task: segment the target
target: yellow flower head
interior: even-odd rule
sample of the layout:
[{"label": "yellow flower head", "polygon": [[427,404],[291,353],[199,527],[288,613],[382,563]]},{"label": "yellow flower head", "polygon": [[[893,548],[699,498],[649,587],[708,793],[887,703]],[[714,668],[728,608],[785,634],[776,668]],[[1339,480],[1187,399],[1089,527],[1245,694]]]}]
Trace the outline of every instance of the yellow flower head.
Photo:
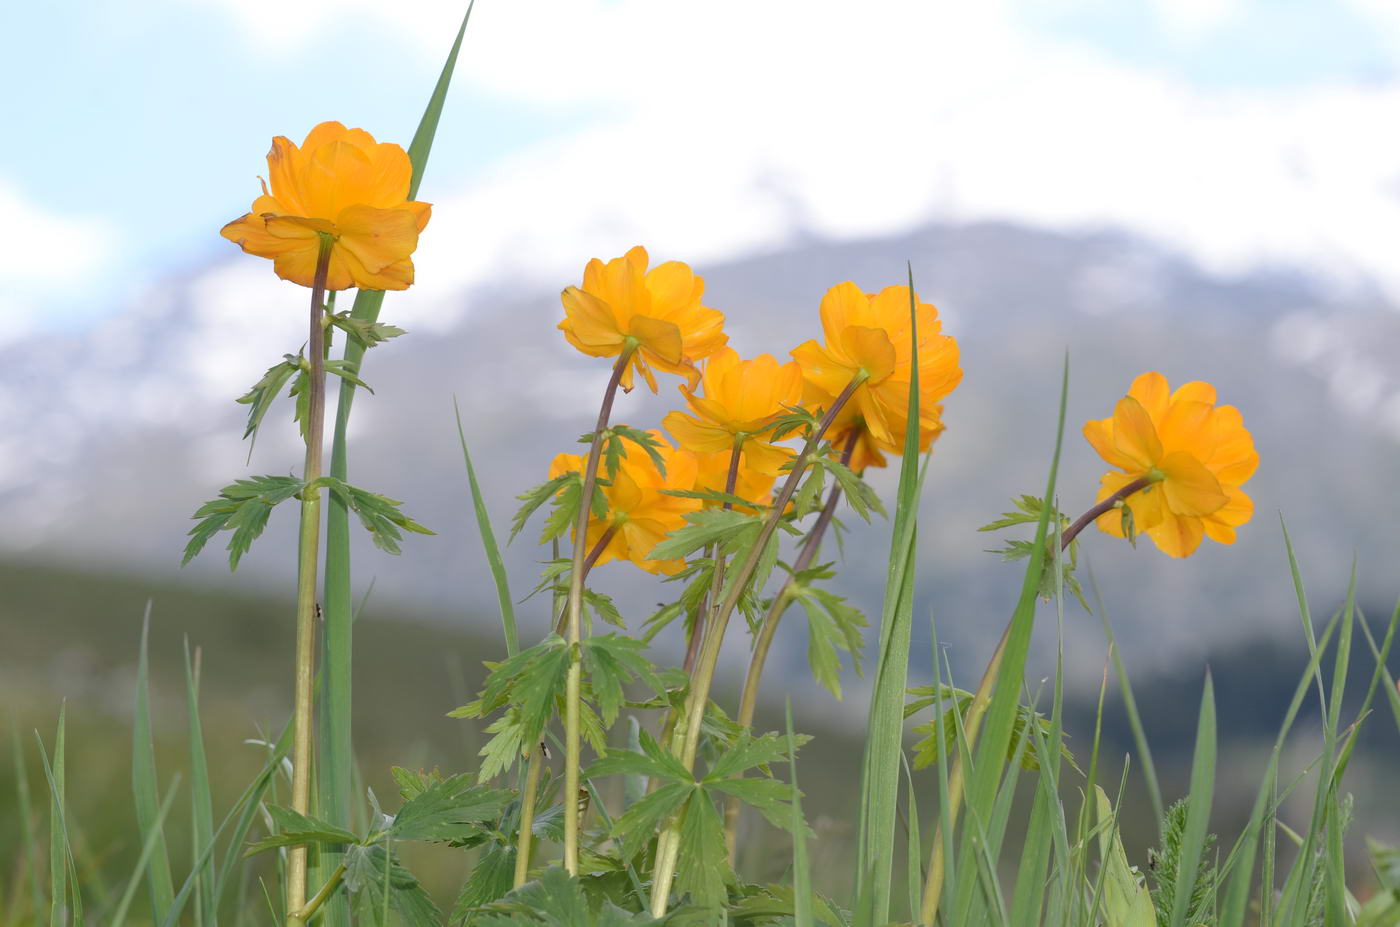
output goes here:
[{"label": "yellow flower head", "polygon": [[[1159,372],[1148,372],[1135,379],[1127,396],[1118,401],[1112,418],[1087,421],[1083,430],[1087,440],[1107,463],[1120,469],[1102,476],[1098,499],[1102,501],[1137,479],[1148,478],[1151,484],[1126,498],[1136,531],[1145,531],[1162,551],[1173,557],[1186,557],[1196,550],[1204,535],[1226,545],[1235,542],[1235,528],[1251,520],[1254,503],[1239,487],[1251,477],[1258,465],[1258,455],[1236,407],[1217,406],[1214,386],[1195,380],[1170,393],[1167,379]],[[1122,513],[1111,510],[1097,519],[1098,526],[1107,533],[1123,537]]]},{"label": "yellow flower head", "polygon": [[566,317],[557,325],[571,345],[590,357],[615,357],[631,346],[636,348],[619,382],[626,391],[632,388],[634,370],[640,372],[653,393],[658,391],[652,367],[686,377],[692,386],[700,379],[695,364],[726,344],[722,313],[701,305],[704,283],[684,262],[666,262],[648,271],[649,256],[639,245],[607,263],[592,258],[585,268],[582,288],[569,286],[560,294]]},{"label": "yellow flower head", "polygon": [[408,155],[397,144],[379,143],[363,129],[346,129],[340,122],[324,122],[311,131],[300,148],[284,137],[275,137],[267,158],[270,181],[263,181],[263,194],[254,201],[250,212],[224,226],[220,235],[240,245],[245,252],[272,259],[278,277],[308,287],[313,286],[321,233],[334,237],[326,284],[328,290],[360,289],[403,290],[413,283],[414,271],[411,256],[432,213],[430,204],[407,200],[412,168]]},{"label": "yellow flower head", "polygon": [[[727,457],[732,451],[736,440],[741,440],[748,467],[776,474],[778,470],[792,455],[791,451],[762,440],[762,436],[785,411],[785,406],[796,405],[801,399],[803,387],[802,371],[795,361],[780,365],[772,355],[761,354],[751,360],[742,360],[733,348],[723,347],[714,353],[705,364],[701,379],[704,395],[698,395],[684,384],[680,388],[695,416],[679,411],[669,412],[663,420],[664,427],[674,436],[681,447],[703,454],[722,452]],[[725,483],[722,479],[718,488],[722,491]]]},{"label": "yellow flower head", "polygon": [[[881,450],[900,453],[903,448],[911,378],[910,292],[907,286],[890,286],[876,294],[867,294],[848,281],[831,288],[823,298],[820,309],[826,344],[808,341],[791,351],[807,382],[804,403],[828,408],[861,370],[868,374],[827,432],[836,448],[843,448],[855,428],[860,430],[853,470],[885,465]],[[920,448],[925,450],[943,429],[940,402],[957,386],[962,377],[956,340],[941,333],[941,321],[934,306],[920,302],[915,294],[918,335],[918,364],[920,407]]]},{"label": "yellow flower head", "polygon": [[[647,572],[672,575],[684,568],[684,560],[653,561],[645,558],[669,532],[685,526],[684,515],[700,508],[700,501],[663,494],[661,490],[691,490],[695,483],[698,464],[694,455],[676,451],[659,432],[653,431],[666,472],[664,478],[647,454],[637,447],[630,447],[617,472],[610,480],[600,471],[599,484],[608,505],[607,515],[602,518],[591,515],[587,532],[587,548],[590,552],[609,531],[610,537],[596,563],[602,564],[614,559],[629,560]],[[550,480],[567,472],[583,472],[585,457],[561,453],[554,458],[549,471]]]},{"label": "yellow flower head", "polygon": [[[776,469],[757,468],[749,463],[748,452],[744,450],[741,454],[733,495],[759,505],[768,505],[772,500],[772,489],[779,474]],[[693,457],[696,463],[696,476],[692,489],[696,491],[725,492],[732,453],[728,450],[710,453],[698,453],[682,448],[681,454]],[[720,507],[721,503],[701,499],[704,508]],[[784,453],[784,461],[795,456],[793,452],[785,448],[775,448]],[[751,513],[757,510],[752,507],[735,505],[736,510]]]}]

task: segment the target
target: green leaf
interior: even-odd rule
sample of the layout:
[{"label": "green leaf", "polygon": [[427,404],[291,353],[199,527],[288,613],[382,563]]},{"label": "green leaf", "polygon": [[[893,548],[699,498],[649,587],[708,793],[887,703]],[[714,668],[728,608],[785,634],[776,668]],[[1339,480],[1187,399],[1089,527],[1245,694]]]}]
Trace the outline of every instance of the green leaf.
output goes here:
[{"label": "green leaf", "polygon": [[725,900],[727,886],[734,882],[734,875],[728,864],[722,819],[709,794],[703,788],[692,791],[681,812],[680,846],[675,875],[675,886],[678,894],[689,893],[693,903],[708,909],[718,908]]},{"label": "green leaf", "polygon": [[426,535],[435,535],[433,531],[421,525],[400,511],[401,502],[370,491],[353,486],[333,477],[321,477],[317,484],[327,487],[343,504],[357,515],[362,525],[370,534],[374,545],[388,553],[397,555],[401,552],[400,543],[403,531]]},{"label": "green leaf", "polygon": [[518,632],[507,573],[468,449],[459,411],[454,396],[454,407],[462,452],[479,533],[496,590],[507,654],[513,656],[519,649]]},{"label": "green leaf", "polygon": [[740,897],[729,904],[728,914],[738,927],[748,927],[752,925],[787,924],[789,917],[794,927],[810,927],[814,922],[835,927],[842,927],[847,921],[829,901],[809,889],[805,893],[793,886],[778,884],[744,885],[739,886]]},{"label": "green leaf", "polygon": [[340,360],[328,360],[323,364],[326,374],[335,376],[354,385],[365,389],[372,394],[373,390],[363,381],[356,376],[358,369],[358,363],[342,359]]},{"label": "green leaf", "polygon": [[[759,811],[771,824],[780,829],[789,830],[793,825],[791,804],[795,794],[793,787],[787,783],[768,777],[747,777],[705,781],[706,789],[734,796]],[[804,825],[804,834],[810,835]]]},{"label": "green leaf", "polygon": [[518,510],[512,520],[512,528],[508,540],[508,544],[518,535],[528,521],[529,517],[545,502],[552,498],[569,483],[578,481],[578,475],[574,473],[565,473],[535,487],[516,497],[524,503]]},{"label": "green leaf", "polygon": [[282,361],[268,369],[261,379],[242,396],[237,399],[237,403],[249,405],[248,420],[243,438],[255,437],[261,423],[275,398],[290,377],[301,369],[299,356],[287,354]]},{"label": "green leaf", "polygon": [[711,545],[718,545],[728,555],[745,546],[744,541],[752,543],[761,529],[763,520],[760,516],[719,508],[708,508],[685,514],[687,526],[673,532],[647,555],[647,559],[654,560],[680,559]]},{"label": "green leaf", "polygon": [[803,608],[808,620],[809,640],[808,653],[809,663],[816,681],[828,689],[838,701],[842,697],[839,650],[850,653],[854,669],[860,674],[860,656],[866,619],[858,610],[847,604],[845,599],[821,588],[810,585],[810,579],[815,575],[832,575],[823,566],[820,572],[809,570],[796,579],[788,594]]},{"label": "green leaf", "polygon": [[556,700],[562,693],[569,659],[564,640],[553,633],[542,641],[493,668],[478,700],[451,713],[455,717],[481,717],[509,704],[513,709],[486,729],[495,735],[479,752],[485,759],[479,774],[480,781],[488,780],[512,764],[528,745],[535,744],[554,709]]},{"label": "green leaf", "polygon": [[640,751],[625,749],[610,749],[584,772],[583,777],[591,779],[612,775],[637,775],[687,784],[695,782],[692,775],[670,751],[662,749],[645,729],[638,731]]},{"label": "green leaf", "polygon": [[1105,927],[1157,927],[1157,915],[1150,892],[1133,867],[1129,866],[1120,838],[1112,806],[1102,787],[1094,785],[1099,822],[1098,839],[1103,869],[1103,910]]},{"label": "green leaf", "polygon": [[[665,463],[660,453],[661,441],[648,432],[622,424],[613,424],[608,430],[614,434],[619,445],[623,439],[632,443],[641,448],[648,456],[660,475],[665,478],[666,472]],[[610,477],[616,474],[616,466],[608,471]]]},{"label": "green leaf", "polygon": [[[148,680],[148,648],[151,606],[148,600],[143,620],[137,671],[133,730],[132,779],[137,821],[144,842],[152,842],[151,855],[147,871],[153,920],[160,921],[172,908],[174,891],[167,845],[157,823],[159,804],[156,760],[150,714]],[[62,741],[61,736],[56,745],[56,765],[60,781],[62,777],[61,751]]]},{"label": "green leaf", "polygon": [[613,634],[589,637],[582,642],[582,660],[605,726],[610,727],[616,720],[624,699],[624,686],[639,679],[658,695],[664,690],[644,652],[646,645],[642,641]]},{"label": "green leaf", "polygon": [[370,847],[355,845],[347,848],[345,854],[345,885],[353,895],[356,914],[361,923],[388,926],[382,913],[390,907],[411,927],[439,927],[443,922],[441,913],[418,881],[380,843]]},{"label": "green leaf", "polygon": [[497,844],[481,856],[472,869],[454,904],[450,923],[458,923],[467,918],[472,910],[496,900],[510,892],[513,882],[516,848],[512,845]]},{"label": "green leaf", "polygon": [[814,457],[813,463],[832,473],[851,507],[862,519],[868,522],[872,511],[885,517],[886,513],[878,496],[868,484],[837,459],[825,456]]},{"label": "green leaf", "polygon": [[390,834],[396,841],[413,840],[440,842],[461,841],[482,832],[480,825],[496,820],[511,799],[510,793],[476,784],[471,774],[459,774],[428,785],[423,791],[406,802],[395,817]]},{"label": "green leaf", "polygon": [[185,550],[181,565],[186,564],[197,555],[211,538],[221,530],[229,530],[233,533],[226,550],[230,551],[230,567],[235,571],[241,558],[264,529],[274,506],[302,492],[305,482],[297,477],[261,476],[236,481],[220,490],[219,497],[203,504],[192,517],[200,522],[187,533],[191,538]]},{"label": "green leaf", "polygon": [[1196,877],[1207,839],[1208,821],[1213,797],[1216,751],[1215,706],[1212,679],[1207,671],[1199,715],[1185,819],[1181,843],[1180,866],[1176,883],[1172,890],[1170,927],[1185,927],[1196,882]]},{"label": "green leaf", "polygon": [[[774,733],[767,733],[755,738],[745,730],[719,760],[711,766],[704,780],[707,784],[732,776],[741,775],[744,771],[756,767],[765,767],[774,762],[788,757],[786,738]],[[805,735],[796,735],[795,742],[800,746],[812,739]]]},{"label": "green leaf", "polygon": [[[629,859],[635,856],[655,835],[660,824],[669,819],[672,814],[686,802],[696,789],[695,783],[676,781],[661,786],[635,803],[615,821],[612,835],[620,839],[622,856]],[[721,850],[723,856],[723,840],[721,836]]]},{"label": "green leaf", "polygon": [[276,805],[266,805],[266,810],[276,826],[277,832],[250,845],[245,851],[245,857],[252,856],[272,848],[316,843],[341,844],[354,844],[360,839],[353,833],[311,816],[301,814],[292,809]]},{"label": "green leaf", "polygon": [[[966,717],[973,699],[972,693],[946,685],[915,687],[907,691],[915,697],[905,707],[905,718],[910,717],[928,706],[942,705],[943,714],[913,728],[915,733],[925,735],[916,742],[913,766],[916,770],[927,768],[937,761],[941,740],[944,756],[956,754],[957,728]],[[1007,750],[1007,761],[1018,759],[1022,768],[1032,771],[1039,769],[1038,755],[1030,745],[1022,746],[1029,725],[1034,722],[1042,737],[1049,738],[1052,728],[1051,723],[1040,713],[1025,705],[1019,704]],[[1061,756],[1073,769],[1080,770],[1071,751],[1062,742],[1059,746]]]},{"label": "green leaf", "polygon": [[356,318],[347,310],[330,316],[332,325],[342,330],[363,349],[367,349],[407,333],[395,326],[363,318]]}]

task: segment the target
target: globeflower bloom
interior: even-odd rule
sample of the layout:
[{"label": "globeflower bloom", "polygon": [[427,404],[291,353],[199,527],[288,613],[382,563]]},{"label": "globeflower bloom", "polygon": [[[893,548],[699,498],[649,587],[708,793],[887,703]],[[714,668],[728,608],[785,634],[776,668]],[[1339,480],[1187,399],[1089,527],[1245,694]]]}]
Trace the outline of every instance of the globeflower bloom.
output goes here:
[{"label": "globeflower bloom", "polygon": [[[1138,376],[1110,418],[1086,421],[1083,431],[1087,440],[1104,460],[1117,469],[1101,477],[1098,501],[1104,501],[1137,480],[1146,479],[1149,484],[1125,497],[1135,530],[1145,532],[1162,551],[1173,557],[1189,557],[1205,535],[1222,544],[1234,543],[1237,527],[1251,520],[1253,501],[1239,488],[1257,469],[1259,455],[1236,407],[1216,405],[1215,387],[1200,381],[1189,382],[1170,393],[1167,378],[1155,371]],[[1112,509],[1096,519],[1101,531],[1124,537],[1122,513]]]},{"label": "globeflower bloom", "polygon": [[680,388],[695,416],[676,410],[664,416],[663,424],[683,448],[700,453],[732,453],[737,441],[749,468],[774,474],[793,456],[792,452],[761,439],[789,407],[797,405],[803,394],[803,372],[795,361],[780,365],[772,355],[761,354],[751,360],[742,360],[733,348],[723,347],[714,353],[706,363],[701,376],[702,396],[684,384]]},{"label": "globeflower bloom", "polygon": [[700,379],[695,364],[727,344],[723,314],[701,304],[705,284],[684,262],[665,262],[648,271],[649,256],[641,245],[605,263],[595,257],[586,264],[582,288],[570,286],[560,294],[566,316],[557,326],[575,348],[592,357],[615,357],[627,350],[633,351],[620,380],[623,390],[631,391],[634,371],[640,373],[653,393],[658,390],[652,368],[681,375],[693,386]]},{"label": "globeflower bloom", "polygon": [[[834,448],[843,449],[854,435],[857,442],[851,465],[857,472],[868,466],[884,466],[882,451],[902,453],[912,375],[910,293],[908,286],[890,286],[875,294],[866,294],[853,283],[845,282],[831,288],[823,297],[820,308],[825,344],[810,340],[790,352],[802,370],[807,385],[803,402],[809,406],[829,408],[859,372],[867,375],[827,431]],[[919,446],[924,451],[943,429],[941,403],[961,381],[957,340],[942,333],[936,307],[918,301],[917,292],[914,296],[918,331],[918,365],[920,405]]]},{"label": "globeflower bloom", "polygon": [[274,260],[274,272],[283,279],[308,287],[313,286],[322,235],[333,238],[325,286],[330,290],[350,289],[401,290],[411,285],[415,276],[411,256],[431,215],[431,204],[407,200],[412,168],[408,155],[397,144],[377,143],[370,133],[331,121],[322,123],[310,131],[301,147],[278,135],[267,157],[269,177],[249,213],[225,225],[219,234],[240,245],[245,252]]},{"label": "globeflower bloom", "polygon": [[[735,510],[750,513],[756,511],[756,506],[768,505],[772,500],[772,490],[779,474],[777,469],[761,469],[750,465],[745,451],[740,457],[736,480],[732,495],[755,504],[751,506],[734,505]],[[679,453],[694,458],[696,465],[696,475],[692,490],[699,492],[725,492],[732,455],[732,451],[698,453],[682,448]],[[790,449],[780,447],[775,449],[784,454],[783,461],[792,459],[795,455]],[[719,507],[722,503],[711,500],[700,500],[705,508]]]},{"label": "globeflower bloom", "polygon": [[[635,447],[623,458],[616,474],[608,481],[600,472],[599,487],[607,501],[608,511],[602,519],[590,513],[585,549],[592,551],[606,535],[607,541],[595,563],[600,565],[615,559],[630,561],[647,572],[672,575],[684,568],[684,560],[650,561],[646,557],[670,532],[685,526],[684,515],[702,507],[699,500],[666,495],[662,490],[691,490],[696,482],[697,462],[695,455],[677,451],[659,432],[651,433],[659,444],[658,451],[665,466],[665,477],[659,472],[649,455]],[[585,462],[584,456],[561,453],[553,459],[549,472],[550,480],[570,472],[582,473]]]}]

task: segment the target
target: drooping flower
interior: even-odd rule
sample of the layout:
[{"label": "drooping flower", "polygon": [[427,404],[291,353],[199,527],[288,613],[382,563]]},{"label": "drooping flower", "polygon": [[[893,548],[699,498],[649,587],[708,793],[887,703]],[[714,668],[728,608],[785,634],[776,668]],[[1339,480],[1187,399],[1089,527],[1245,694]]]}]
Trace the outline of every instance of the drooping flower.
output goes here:
[{"label": "drooping flower", "polygon": [[[691,490],[696,482],[697,462],[695,455],[678,451],[656,430],[651,435],[658,443],[657,449],[665,468],[664,477],[644,450],[630,445],[615,475],[610,478],[600,472],[599,485],[608,505],[607,514],[601,518],[591,513],[587,531],[586,549],[591,552],[607,533],[608,540],[596,562],[600,565],[615,559],[628,560],[647,572],[672,575],[684,568],[684,560],[656,561],[645,558],[669,533],[685,525],[684,515],[702,507],[699,500],[666,495],[661,490]],[[549,479],[571,472],[582,473],[585,463],[584,456],[561,453],[553,459],[549,472]]]},{"label": "drooping flower", "polygon": [[686,385],[679,387],[694,415],[675,410],[664,416],[663,425],[683,448],[703,454],[719,452],[729,455],[739,441],[747,468],[776,474],[781,466],[792,457],[792,452],[763,439],[778,418],[800,401],[803,389],[802,370],[794,361],[780,365],[772,355],[761,354],[751,360],[742,360],[732,348],[722,347],[707,360],[701,378],[702,396]]},{"label": "drooping flower", "polygon": [[[865,294],[853,283],[847,281],[829,289],[820,306],[825,344],[810,340],[791,351],[807,382],[804,405],[828,408],[861,370],[868,375],[827,430],[834,449],[842,449],[855,433],[857,444],[851,464],[856,471],[885,464],[882,451],[901,453],[906,432],[910,384],[912,379],[910,295],[908,286],[890,286],[875,294]],[[925,451],[943,429],[941,401],[961,382],[957,340],[942,333],[936,307],[919,301],[914,294],[918,327],[919,447]]]},{"label": "drooping flower", "polygon": [[245,252],[272,259],[278,277],[308,287],[313,285],[322,234],[333,237],[326,283],[327,290],[360,289],[403,290],[413,283],[414,271],[411,256],[431,215],[431,204],[407,200],[412,168],[408,155],[397,144],[377,143],[370,133],[331,121],[314,127],[299,147],[283,136],[275,137],[267,157],[269,177],[249,213],[225,225],[220,235],[240,245]]},{"label": "drooping flower", "polygon": [[[1253,501],[1239,488],[1257,469],[1259,455],[1236,407],[1216,405],[1215,387],[1200,381],[1187,382],[1172,393],[1165,377],[1156,371],[1139,375],[1110,418],[1087,421],[1082,432],[1104,461],[1119,469],[1102,476],[1098,498],[1101,502],[1139,478],[1149,479],[1149,485],[1124,499],[1131,512],[1134,531],[1145,532],[1162,551],[1173,557],[1190,556],[1205,536],[1224,544],[1234,543],[1237,527],[1251,520]],[[1119,537],[1124,536],[1122,512],[1112,509],[1096,520],[1101,530]]]},{"label": "drooping flower", "polygon": [[658,392],[653,368],[686,377],[691,386],[700,379],[695,364],[726,344],[722,313],[701,304],[705,284],[684,262],[665,262],[648,271],[649,254],[639,246],[605,263],[594,257],[585,267],[582,287],[568,287],[560,294],[566,316],[557,326],[575,348],[592,357],[616,357],[631,346],[635,349],[620,381],[625,391],[632,389],[634,372],[640,372],[652,392]]}]

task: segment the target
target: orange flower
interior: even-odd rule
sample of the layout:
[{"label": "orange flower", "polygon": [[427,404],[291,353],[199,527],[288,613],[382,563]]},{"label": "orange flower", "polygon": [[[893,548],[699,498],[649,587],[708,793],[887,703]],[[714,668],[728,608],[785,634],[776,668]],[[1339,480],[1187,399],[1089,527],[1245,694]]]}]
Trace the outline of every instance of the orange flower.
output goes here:
[{"label": "orange flower", "polygon": [[[791,351],[806,379],[805,405],[828,408],[861,370],[868,374],[827,431],[834,448],[842,449],[854,430],[860,430],[852,469],[885,465],[881,451],[900,453],[903,449],[911,376],[910,292],[907,286],[890,286],[876,294],[866,295],[854,283],[846,282],[832,288],[824,295],[820,309],[826,344],[808,341]],[[941,333],[941,321],[934,306],[920,302],[915,294],[918,340],[920,412],[919,447],[925,450],[943,429],[940,403],[960,382],[959,352],[955,339]]]},{"label": "orange flower", "polygon": [[313,285],[321,234],[333,236],[326,286],[328,290],[360,289],[403,290],[413,283],[414,269],[410,258],[430,217],[431,205],[407,199],[412,169],[408,156],[397,144],[379,143],[363,129],[346,129],[340,122],[325,122],[313,128],[300,148],[284,137],[277,136],[267,157],[270,183],[263,181],[263,194],[254,201],[250,212],[224,226],[220,235],[240,245],[245,252],[274,260],[274,270],[280,278],[308,287]]},{"label": "orange flower", "polygon": [[[733,495],[761,506],[772,502],[772,490],[778,475],[778,470],[759,469],[749,465],[746,451],[741,454]],[[696,477],[692,489],[696,491],[725,492],[732,452],[728,450],[710,453],[698,453],[682,448],[681,454],[693,457],[696,463]],[[795,456],[791,450],[784,448],[774,448],[784,454],[784,461]],[[755,508],[735,505],[736,510],[753,513]],[[718,507],[721,503],[701,500],[704,507]]]},{"label": "orange flower", "polygon": [[[748,467],[774,473],[792,456],[792,452],[760,439],[785,412],[785,406],[797,405],[801,397],[803,385],[801,368],[793,362],[781,365],[771,355],[763,354],[744,362],[732,348],[722,347],[706,363],[701,378],[703,397],[684,384],[680,388],[696,417],[680,411],[668,412],[662,423],[683,448],[700,453],[723,452],[727,457],[739,440]],[[718,488],[723,491],[723,478]]]},{"label": "orange flower", "polygon": [[[1189,382],[1170,393],[1167,379],[1157,371],[1139,375],[1124,398],[1119,401],[1111,418],[1085,422],[1084,436],[1104,460],[1123,472],[1111,471],[1102,476],[1098,500],[1104,500],[1137,479],[1148,478],[1151,484],[1126,498],[1136,531],[1145,531],[1162,551],[1173,557],[1185,557],[1195,551],[1204,535],[1226,545],[1235,542],[1235,528],[1250,521],[1254,503],[1239,487],[1251,477],[1258,465],[1258,455],[1236,407],[1216,405],[1215,387],[1200,381]],[[1123,537],[1122,514],[1114,509],[1096,519],[1101,531]]]},{"label": "orange flower", "polygon": [[704,283],[682,262],[666,262],[648,271],[649,256],[640,245],[605,264],[595,257],[585,267],[582,288],[568,286],[561,295],[566,318],[557,325],[572,346],[592,357],[615,357],[629,348],[636,348],[620,380],[624,391],[632,388],[634,370],[640,372],[653,393],[658,391],[652,367],[687,377],[692,387],[700,378],[694,364],[716,351],[728,341],[722,329],[724,318],[720,312],[701,305]]},{"label": "orange flower", "polygon": [[[684,568],[684,560],[654,561],[645,558],[669,533],[685,525],[684,515],[701,507],[699,500],[666,495],[661,491],[671,489],[691,490],[696,482],[697,462],[694,455],[676,451],[659,432],[653,431],[666,472],[664,478],[647,454],[632,446],[611,481],[600,471],[599,484],[608,504],[608,514],[602,518],[591,515],[587,532],[587,548],[590,552],[608,531],[611,535],[596,563],[601,564],[614,559],[629,560],[647,572],[672,575]],[[554,458],[549,471],[550,480],[567,472],[582,473],[585,463],[584,456],[561,453]]]}]

